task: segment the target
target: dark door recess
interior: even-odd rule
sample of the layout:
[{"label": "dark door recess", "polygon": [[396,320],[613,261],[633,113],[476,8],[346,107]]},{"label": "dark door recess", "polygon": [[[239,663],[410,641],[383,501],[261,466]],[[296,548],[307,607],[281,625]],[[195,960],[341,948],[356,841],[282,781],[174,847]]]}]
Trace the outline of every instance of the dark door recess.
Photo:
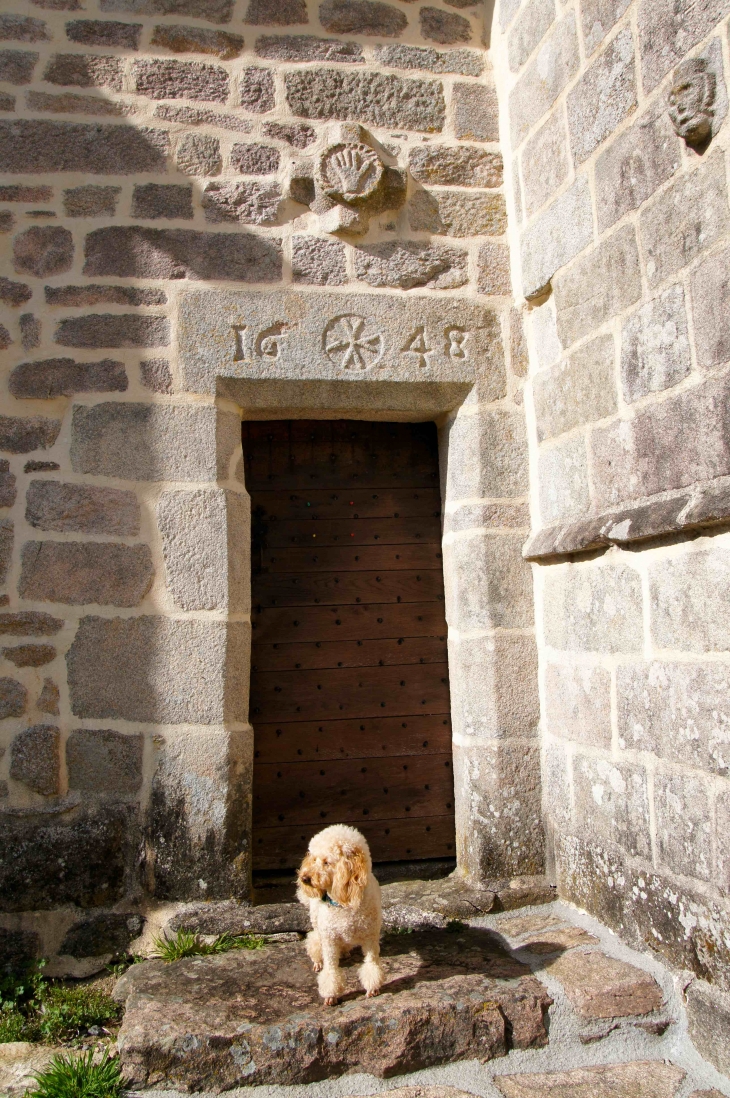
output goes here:
[{"label": "dark door recess", "polygon": [[370,423],[355,421],[276,421],[244,424],[245,479],[252,503],[252,566],[253,636],[251,710],[255,747],[253,794],[254,869],[288,868],[299,863],[311,835],[327,824],[346,821],[363,829],[377,862],[455,856],[453,785],[436,430],[433,424]]}]

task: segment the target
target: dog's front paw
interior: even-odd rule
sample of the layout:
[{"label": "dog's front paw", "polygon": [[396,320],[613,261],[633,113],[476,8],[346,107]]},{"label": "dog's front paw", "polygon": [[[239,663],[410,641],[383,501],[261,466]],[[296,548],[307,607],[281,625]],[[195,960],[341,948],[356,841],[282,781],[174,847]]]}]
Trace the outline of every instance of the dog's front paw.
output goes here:
[{"label": "dog's front paw", "polygon": [[313,969],[315,973],[319,973],[323,968],[323,964],[320,962],[313,962]]},{"label": "dog's front paw", "polygon": [[338,1002],[338,998],[333,996],[329,996],[324,998],[324,1005],[329,1006],[335,1006]]},{"label": "dog's front paw", "polygon": [[374,989],[366,992],[366,996],[367,998],[371,998],[376,996],[380,994],[380,989]]}]

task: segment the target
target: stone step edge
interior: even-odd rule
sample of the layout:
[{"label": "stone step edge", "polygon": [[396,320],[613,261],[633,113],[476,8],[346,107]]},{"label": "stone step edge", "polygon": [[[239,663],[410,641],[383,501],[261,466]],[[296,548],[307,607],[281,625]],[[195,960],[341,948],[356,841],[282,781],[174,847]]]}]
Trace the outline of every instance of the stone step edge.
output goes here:
[{"label": "stone step edge", "polygon": [[[452,877],[437,881],[418,882],[410,881],[381,886],[385,929],[426,927],[443,928],[451,921],[551,903],[558,898],[556,889],[543,875],[506,881],[498,881],[477,889],[465,882],[463,886]],[[168,935],[182,929],[207,935],[227,933],[234,934],[254,934],[306,933],[310,928],[308,911],[297,901],[256,905],[232,900],[183,904],[161,926]],[[427,894],[414,901],[403,897],[402,892],[412,892],[419,886],[427,890]]]}]

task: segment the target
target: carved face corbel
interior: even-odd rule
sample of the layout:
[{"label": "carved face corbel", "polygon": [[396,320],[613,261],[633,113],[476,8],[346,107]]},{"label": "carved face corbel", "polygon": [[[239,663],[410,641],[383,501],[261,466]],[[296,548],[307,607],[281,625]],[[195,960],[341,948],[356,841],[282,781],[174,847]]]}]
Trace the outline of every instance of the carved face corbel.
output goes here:
[{"label": "carved face corbel", "polygon": [[289,194],[292,199],[308,206],[319,217],[319,229],[332,233],[362,234],[366,233],[371,215],[403,205],[406,190],[405,172],[395,166],[387,165],[366,132],[357,124],[341,124],[330,135],[330,142],[314,163],[309,160],[295,163],[290,181]]},{"label": "carved face corbel", "polygon": [[707,59],[699,58],[688,60],[679,65],[674,72],[671,87],[668,94],[668,112],[676,133],[689,145],[695,147],[705,145],[712,135],[713,109],[716,92],[716,79],[714,73],[709,70]]}]

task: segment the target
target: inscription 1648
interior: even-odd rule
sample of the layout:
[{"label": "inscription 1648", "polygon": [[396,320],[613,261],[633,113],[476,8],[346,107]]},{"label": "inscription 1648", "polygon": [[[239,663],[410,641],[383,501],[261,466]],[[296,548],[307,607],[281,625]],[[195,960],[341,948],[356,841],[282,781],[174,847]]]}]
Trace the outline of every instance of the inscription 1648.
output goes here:
[{"label": "inscription 1648", "polygon": [[502,356],[498,317],[487,309],[472,302],[429,297],[315,292],[305,293],[294,289],[270,292],[192,292],[182,297],[178,329],[186,388],[198,392],[214,392],[219,378],[262,378],[424,381],[470,381]]}]

